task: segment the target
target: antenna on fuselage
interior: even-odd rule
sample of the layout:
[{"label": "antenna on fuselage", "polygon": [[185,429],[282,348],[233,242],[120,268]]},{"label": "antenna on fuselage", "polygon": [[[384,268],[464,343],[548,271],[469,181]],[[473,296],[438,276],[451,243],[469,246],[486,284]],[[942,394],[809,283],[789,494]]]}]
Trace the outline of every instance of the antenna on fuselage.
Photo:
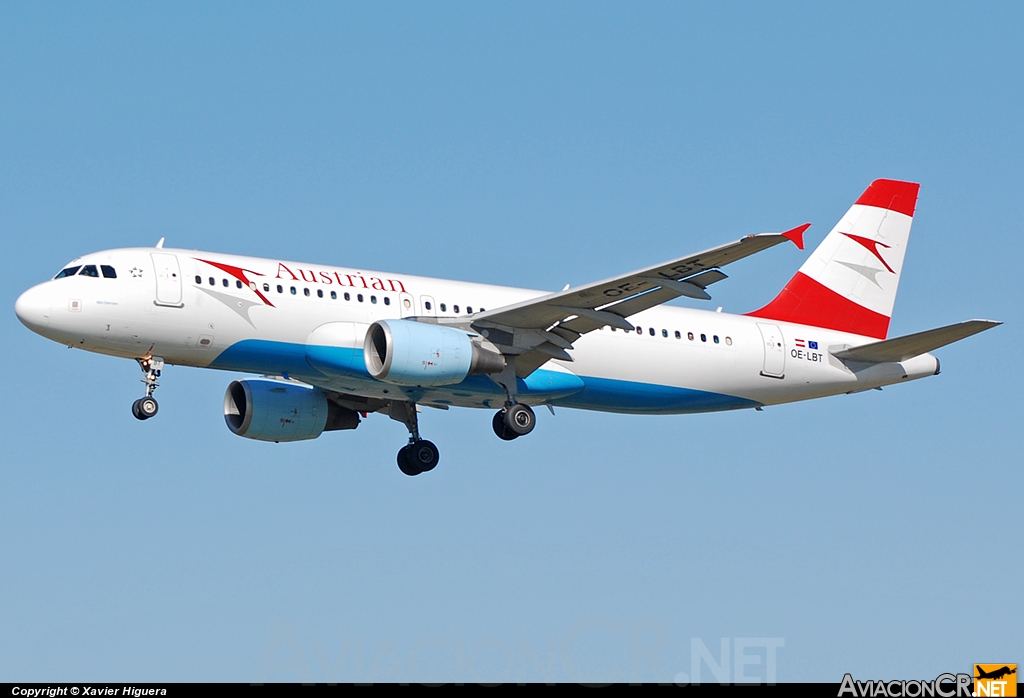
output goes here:
[{"label": "antenna on fuselage", "polygon": [[162,249],[164,244],[165,238],[161,237],[159,241],[157,243],[155,247],[158,249]]}]

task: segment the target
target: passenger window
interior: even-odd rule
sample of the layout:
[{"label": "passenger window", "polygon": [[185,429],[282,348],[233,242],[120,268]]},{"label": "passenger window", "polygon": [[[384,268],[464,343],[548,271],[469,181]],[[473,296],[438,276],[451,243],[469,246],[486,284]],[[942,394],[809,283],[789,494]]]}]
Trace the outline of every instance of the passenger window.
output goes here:
[{"label": "passenger window", "polygon": [[638,335],[642,335],[643,331],[642,327],[638,326],[636,327],[636,331]]},{"label": "passenger window", "polygon": [[308,287],[304,288],[304,295],[307,297],[311,296],[310,295],[310,291]]},{"label": "passenger window", "polygon": [[441,312],[446,312],[446,304],[441,302],[440,307]]},{"label": "passenger window", "polygon": [[332,300],[336,300],[337,299],[337,295],[336,291],[331,290],[333,291],[330,292],[330,296]]},{"label": "passenger window", "polygon": [[693,332],[688,332],[687,334],[688,340],[692,341],[694,340],[694,336]]},{"label": "passenger window", "polygon": [[279,294],[282,293],[283,293],[283,286],[281,285],[277,285],[276,289]]},{"label": "passenger window", "polygon": [[649,327],[649,332],[650,336],[655,336],[655,330],[652,326],[650,329]]},{"label": "passenger window", "polygon": [[454,305],[453,308],[454,313],[458,314],[460,311],[459,312],[459,307],[458,305]]},{"label": "passenger window", "polygon": [[95,265],[86,265],[81,269],[80,275],[89,277],[98,278],[99,274]]},{"label": "passenger window", "polygon": [[471,306],[467,306],[466,310],[467,314],[472,314],[473,312],[472,308]]},{"label": "passenger window", "polygon": [[363,302],[364,299],[362,294],[357,294],[357,301],[359,302]]},{"label": "passenger window", "polygon": [[64,278],[76,275],[81,266],[72,266],[64,269],[53,278],[57,279]]},{"label": "passenger window", "polygon": [[719,337],[718,335],[714,335],[713,338],[714,343],[718,344],[720,342]]},{"label": "passenger window", "polygon": [[197,284],[201,284],[202,282],[201,276],[197,275],[195,277],[195,283]]},{"label": "passenger window", "polygon": [[101,265],[102,274],[104,278],[117,278],[116,272],[112,266],[106,265]]},{"label": "passenger window", "polygon": [[732,345],[732,341],[731,337],[727,336],[725,339],[725,341],[726,345],[730,346]]},{"label": "passenger window", "polygon": [[432,305],[430,301],[426,301],[425,304],[425,309],[429,311],[430,310],[432,309]]},{"label": "passenger window", "polygon": [[479,307],[479,312],[483,313],[484,311],[485,313],[485,308],[481,307],[480,309]]},{"label": "passenger window", "polygon": [[236,288],[241,289],[243,286],[241,280],[236,280]]},{"label": "passenger window", "polygon": [[663,329],[662,332],[662,336],[665,338],[669,337],[668,336],[668,331],[665,329]]},{"label": "passenger window", "polygon": [[263,286],[264,293],[265,292],[269,292],[270,290],[270,286],[268,283],[264,283]]},{"label": "passenger window", "polygon": [[614,332],[616,331],[616,328],[614,327],[610,327],[611,331]]},{"label": "passenger window", "polygon": [[702,342],[706,342],[707,340],[706,334],[702,333],[700,336],[700,338]]},{"label": "passenger window", "polygon": [[317,295],[319,298],[323,298],[323,291],[320,289],[317,290]]},{"label": "passenger window", "polygon": [[348,301],[351,300],[351,297],[349,293],[345,291],[344,296],[344,300]]},{"label": "passenger window", "polygon": [[215,285],[215,281],[214,277],[209,277],[208,279],[209,285],[213,286]]},{"label": "passenger window", "polygon": [[224,287],[228,287],[229,285],[228,279],[224,278],[223,280],[222,278],[222,284]]},{"label": "passenger window", "polygon": [[377,302],[377,298],[375,295],[371,295],[370,300],[372,304],[376,304]]},{"label": "passenger window", "polygon": [[679,330],[675,331],[674,335],[677,340],[680,339],[681,339],[681,334]]},{"label": "passenger window", "polygon": [[384,304],[386,305],[390,305],[390,298],[388,297],[384,297]]},{"label": "passenger window", "polygon": [[296,295],[297,293],[296,287],[292,286],[291,288],[290,286],[290,292],[292,295]]}]

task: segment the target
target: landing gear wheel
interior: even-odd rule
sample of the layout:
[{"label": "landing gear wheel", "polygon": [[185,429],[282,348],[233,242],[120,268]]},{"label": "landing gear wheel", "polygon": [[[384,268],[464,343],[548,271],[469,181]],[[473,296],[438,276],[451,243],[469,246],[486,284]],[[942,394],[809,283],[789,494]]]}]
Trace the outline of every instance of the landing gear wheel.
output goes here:
[{"label": "landing gear wheel", "polygon": [[156,400],[151,397],[144,397],[134,402],[132,406],[132,412],[135,417],[140,420],[146,420],[156,415],[158,411],[158,405]]},{"label": "landing gear wheel", "polygon": [[503,412],[503,421],[506,428],[517,436],[523,436],[530,433],[533,429],[536,423],[536,418],[534,412],[529,406],[519,403],[515,403],[507,407]]},{"label": "landing gear wheel", "polygon": [[415,466],[410,457],[411,444],[400,449],[397,455],[397,461],[399,468],[404,475],[413,476],[420,474],[422,471]]},{"label": "landing gear wheel", "polygon": [[439,451],[432,442],[425,440],[418,440],[405,446],[398,453],[397,462],[400,469],[405,475],[414,476],[432,470],[437,464],[439,460]]},{"label": "landing gear wheel", "polygon": [[506,427],[504,420],[505,411],[502,410],[495,413],[492,419],[492,427],[496,435],[503,440],[510,441],[518,437],[518,434],[514,433]]},{"label": "landing gear wheel", "polygon": [[419,468],[420,472],[427,472],[433,469],[437,464],[439,460],[439,452],[435,445],[431,442],[426,440],[419,440],[410,445],[410,461]]}]

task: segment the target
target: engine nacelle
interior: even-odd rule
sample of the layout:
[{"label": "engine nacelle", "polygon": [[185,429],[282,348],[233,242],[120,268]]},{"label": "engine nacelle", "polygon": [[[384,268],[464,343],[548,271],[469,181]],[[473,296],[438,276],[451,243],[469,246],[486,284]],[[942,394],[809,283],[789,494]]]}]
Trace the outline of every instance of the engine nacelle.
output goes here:
[{"label": "engine nacelle", "polygon": [[295,383],[276,380],[257,379],[234,381],[228,386],[224,400],[224,415],[228,428],[236,435],[263,441],[284,442],[315,439],[324,431],[356,428],[360,420],[358,413],[335,404],[327,399],[323,391],[316,388]]},{"label": "engine nacelle", "polygon": [[394,384],[422,387],[457,384],[469,375],[498,373],[505,368],[505,359],[500,353],[488,350],[473,342],[467,333],[458,329],[406,320],[381,320],[370,325],[364,341],[364,361],[368,371],[374,378]]}]

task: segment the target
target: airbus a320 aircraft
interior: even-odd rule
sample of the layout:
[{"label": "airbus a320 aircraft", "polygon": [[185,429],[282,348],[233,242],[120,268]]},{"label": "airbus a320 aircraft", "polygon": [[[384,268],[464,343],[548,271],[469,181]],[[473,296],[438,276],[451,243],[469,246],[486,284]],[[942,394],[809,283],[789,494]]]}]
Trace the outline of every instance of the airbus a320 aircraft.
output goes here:
[{"label": "airbus a320 aircraft", "polygon": [[496,436],[508,441],[531,433],[537,421],[532,406],[555,406],[622,413],[677,414],[753,408],[875,388],[937,374],[940,364],[930,351],[1001,323],[977,319],[897,338],[886,339],[920,185],[892,180],[874,181],[772,302],[744,316],[662,305],[675,297],[709,300],[708,287],[726,278],[721,267],[789,240],[802,249],[806,224],[782,233],[764,233],[609,279],[552,293],[313,264],[165,248],[119,249],[89,254],[71,262],[51,280],[27,290],[16,302],[17,317],[34,332],[71,347],[137,360],[144,373],[145,393],[131,408],[141,421],[158,413],[153,393],[165,363],[263,375],[231,382],[223,400],[227,427],[238,436],[274,442],[314,439],[324,431],[353,429],[370,413],[382,413],[405,424],[411,437],[396,459],[403,474],[416,475],[436,467],[439,450],[418,433],[417,406],[491,408]]}]

